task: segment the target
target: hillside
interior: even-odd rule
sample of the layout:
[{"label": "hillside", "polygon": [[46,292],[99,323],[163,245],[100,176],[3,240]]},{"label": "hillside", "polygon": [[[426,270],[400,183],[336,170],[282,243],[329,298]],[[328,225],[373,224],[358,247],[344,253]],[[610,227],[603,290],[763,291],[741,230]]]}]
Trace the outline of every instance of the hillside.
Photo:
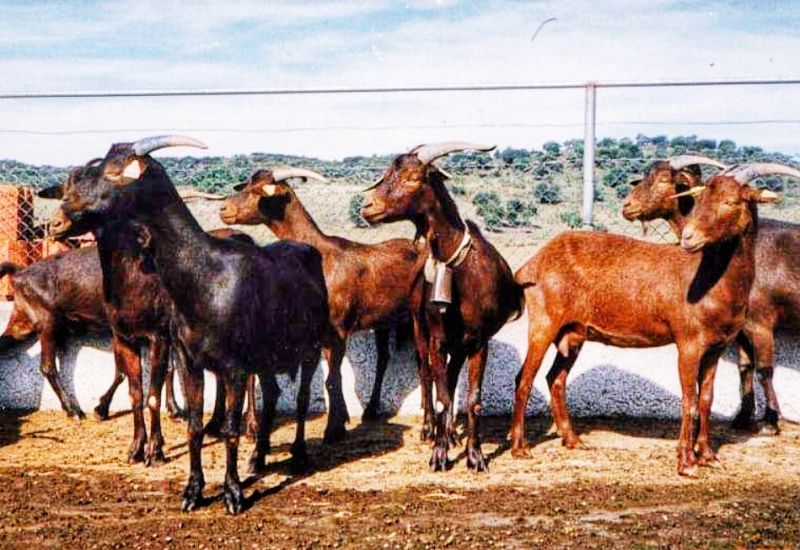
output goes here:
[{"label": "hillside", "polygon": [[[573,140],[563,143],[547,142],[542,150],[506,149],[487,154],[462,153],[452,155],[441,161],[441,166],[452,175],[450,188],[464,216],[479,220],[493,241],[506,255],[513,266],[521,263],[537,245],[556,233],[580,224],[583,141]],[[361,189],[376,178],[391,161],[391,157],[350,157],[337,161],[261,153],[230,157],[160,158],[177,185],[191,186],[210,191],[228,193],[233,185],[244,180],[256,169],[288,164],[313,168],[331,179],[331,184],[305,183],[297,184],[298,195],[325,231],[371,242],[397,235],[411,236],[412,232],[408,224],[369,229],[357,216]],[[788,156],[751,146],[739,146],[728,140],[719,141],[682,136],[669,139],[663,136],[649,137],[640,135],[633,139],[601,139],[597,145],[597,182],[595,196],[595,224],[598,229],[641,236],[642,229],[625,221],[620,214],[621,200],[629,191],[628,181],[645,170],[653,160],[689,152],[706,155],[730,164],[753,161],[775,161],[797,165]],[[66,167],[33,166],[11,161],[0,161],[0,179],[41,188],[58,182],[66,176]],[[757,181],[758,185],[782,192],[783,202],[764,211],[766,216],[800,221],[800,183],[773,177]],[[217,216],[217,204],[202,203],[191,205],[206,228],[222,225]],[[664,224],[654,224],[646,237],[658,241],[672,241]],[[272,238],[265,228],[246,228],[262,242]],[[52,207],[40,200],[36,210],[40,219]]]}]

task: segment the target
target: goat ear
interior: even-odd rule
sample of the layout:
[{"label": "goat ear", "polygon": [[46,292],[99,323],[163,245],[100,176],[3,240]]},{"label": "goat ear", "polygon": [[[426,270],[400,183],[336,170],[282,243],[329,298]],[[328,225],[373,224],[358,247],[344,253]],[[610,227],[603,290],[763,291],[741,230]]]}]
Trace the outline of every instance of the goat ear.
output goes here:
[{"label": "goat ear", "polygon": [[754,191],[754,198],[757,202],[762,203],[775,203],[780,201],[781,199],[780,195],[768,189],[760,189]]},{"label": "goat ear", "polygon": [[39,191],[37,194],[38,197],[48,199],[63,199],[63,191],[60,185],[56,185],[54,186],[48,187]]},{"label": "goat ear", "polygon": [[143,159],[137,157],[133,157],[126,160],[125,164],[121,173],[120,183],[123,185],[128,185],[140,179],[146,168],[146,164]]},{"label": "goat ear", "polygon": [[674,181],[677,183],[681,183],[690,188],[698,185],[701,182],[695,176],[694,174],[687,170],[681,170],[676,173]]}]

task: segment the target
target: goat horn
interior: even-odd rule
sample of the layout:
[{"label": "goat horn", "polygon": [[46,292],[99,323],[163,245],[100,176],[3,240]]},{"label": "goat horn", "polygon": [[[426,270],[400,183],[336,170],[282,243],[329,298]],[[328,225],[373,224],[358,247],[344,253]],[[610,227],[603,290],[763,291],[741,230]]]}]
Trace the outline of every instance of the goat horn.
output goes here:
[{"label": "goat horn", "polygon": [[795,169],[778,163],[764,162],[757,162],[745,164],[727,171],[726,174],[732,177],[741,184],[747,184],[750,180],[767,175],[779,175],[795,177],[800,179],[800,170]]},{"label": "goat horn", "polygon": [[679,170],[688,166],[695,165],[709,165],[724,169],[728,168],[728,166],[714,159],[708,157],[697,155],[678,155],[680,156],[672,157],[669,161],[670,167],[674,170]]},{"label": "goat horn", "polygon": [[296,167],[278,167],[271,170],[273,180],[277,182],[292,178],[303,178],[316,180],[325,183],[329,183],[329,180],[320,174],[314,171],[308,169]]},{"label": "goat horn", "polygon": [[381,174],[377,179],[372,182],[369,186],[361,190],[362,193],[369,191],[375,188],[382,183],[384,178],[384,174]]},{"label": "goat horn", "polygon": [[207,149],[207,145],[197,140],[183,136],[173,135],[167,135],[163,136],[156,136],[142,139],[136,142],[131,146],[136,155],[143,156],[156,150],[168,147],[183,146],[198,147],[196,148]]},{"label": "goat horn", "polygon": [[178,194],[181,198],[185,200],[190,199],[199,198],[211,200],[222,200],[226,198],[226,197],[217,194],[209,193],[192,189],[179,189]]},{"label": "goat horn", "polygon": [[676,198],[686,196],[695,196],[700,194],[706,189],[706,185],[701,185],[692,188],[686,191],[675,194],[669,196],[669,198]]},{"label": "goat horn", "polygon": [[489,146],[465,142],[445,142],[441,143],[421,145],[414,148],[408,153],[415,153],[422,164],[427,164],[441,157],[454,152],[468,150],[472,150],[486,152],[493,150],[496,146]]}]

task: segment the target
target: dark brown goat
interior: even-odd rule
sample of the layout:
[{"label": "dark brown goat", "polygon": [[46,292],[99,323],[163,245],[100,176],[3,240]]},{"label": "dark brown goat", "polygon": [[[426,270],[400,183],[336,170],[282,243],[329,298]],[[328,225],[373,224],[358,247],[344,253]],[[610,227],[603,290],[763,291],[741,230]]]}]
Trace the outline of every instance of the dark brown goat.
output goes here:
[{"label": "dark brown goat", "polygon": [[445,143],[420,146],[397,158],[373,187],[363,206],[362,214],[370,223],[409,220],[414,223],[418,236],[424,236],[430,248],[431,265],[442,272],[441,264],[446,264],[452,271],[452,303],[445,307],[432,301],[432,285],[426,281],[424,285],[424,301],[420,309],[414,312],[418,329],[428,343],[429,367],[423,360],[422,369],[431,371],[422,378],[423,393],[432,391],[424,379],[431,378],[436,387],[437,410],[435,427],[430,426],[431,419],[426,411],[425,425],[435,433],[435,442],[430,464],[432,470],[444,470],[447,465],[448,446],[454,434],[452,405],[457,382],[464,360],[468,359],[469,380],[467,410],[468,414],[466,456],[468,469],[484,471],[487,466],[480,445],[479,425],[483,374],[488,354],[488,341],[510,318],[520,313],[522,306],[522,290],[514,281],[510,268],[493,246],[485,239],[475,224],[463,221],[444,184],[447,176],[431,162],[449,153],[465,150],[489,151],[493,148],[466,143]]},{"label": "dark brown goat", "polygon": [[[755,368],[766,398],[765,426],[778,433],[780,412],[772,381],[774,362],[774,330],[778,325],[800,329],[800,225],[769,219],[761,218],[756,243],[756,276],[750,295],[744,331],[738,336],[741,407],[732,424],[737,429],[754,429],[755,399],[753,389],[753,374]],[[633,188],[624,201],[623,214],[626,219],[645,222],[660,218],[667,221],[677,236],[681,234],[694,204],[694,197],[684,192],[703,184],[698,177],[682,177],[680,171],[672,170],[664,161],[653,165],[641,181]]]},{"label": "dark brown goat", "polygon": [[[220,211],[221,220],[229,224],[266,224],[278,238],[307,243],[317,249],[322,256],[334,337],[322,348],[330,369],[327,385],[329,389],[341,385],[341,363],[344,357],[347,338],[354,332],[374,328],[378,354],[375,381],[370,400],[364,411],[364,418],[377,417],[382,383],[388,362],[388,340],[390,327],[410,320],[409,312],[410,298],[425,259],[411,240],[393,239],[375,244],[364,244],[323,233],[285,180],[298,177],[327,181],[324,177],[310,170],[287,167],[257,171],[244,183],[235,187],[238,193],[227,198]],[[326,442],[338,439],[344,434],[347,412],[345,402],[335,403],[331,398],[331,420],[325,434]]]},{"label": "dark brown goat", "polygon": [[61,210],[73,224],[84,224],[94,231],[110,220],[135,221],[147,230],[155,268],[173,304],[171,331],[180,359],[178,365],[187,402],[190,474],[180,507],[187,512],[200,504],[204,482],[201,459],[204,368],[218,373],[224,384],[226,399],[226,470],[223,499],[230,514],[241,512],[244,503],[237,465],[240,421],[248,372],[258,374],[262,385],[264,402],[256,446],[250,460],[251,469],[262,469],[269,444],[268,435],[277,391],[274,384],[275,372],[301,373],[297,410],[298,426],[292,454],[297,466],[306,461],[304,422],[309,403],[311,378],[319,361],[321,341],[328,326],[327,298],[320,254],[307,245],[285,241],[259,248],[228,239],[217,239],[204,233],[179,197],[163,166],[148,154],[159,148],[181,145],[204,146],[192,139],[167,136],[114,145],[102,161],[89,163],[64,191]]},{"label": "dark brown goat", "polygon": [[[172,302],[153,266],[152,254],[149,249],[149,235],[143,227],[126,221],[111,221],[96,228],[97,248],[95,257],[100,269],[100,300],[107,322],[111,329],[116,371],[114,384],[103,397],[96,413],[101,417],[107,416],[108,407],[114,391],[123,377],[127,377],[134,421],[134,434],[128,457],[129,462],[144,461],[145,465],[163,462],[163,439],[160,426],[161,390],[165,377],[171,381],[172,370],[169,358],[171,343],[170,327],[172,312]],[[79,223],[73,223],[58,209],[50,222],[50,232],[55,238],[64,239],[85,233],[88,228]],[[143,388],[142,341],[146,344],[150,367],[150,380],[147,406],[150,410],[151,430],[149,439],[144,425],[143,406]],[[221,385],[218,381],[214,413],[206,429],[206,433],[219,434],[224,420],[224,396]],[[63,198],[63,188],[71,186],[73,181],[83,176],[83,168],[77,168],[71,172],[66,183],[43,190],[39,195],[46,198]],[[220,238],[232,238],[254,245],[250,236],[226,228],[216,232]]]},{"label": "dark brown goat", "polygon": [[[681,247],[654,244],[625,237],[600,233],[567,232],[552,239],[516,273],[516,280],[524,286],[529,318],[529,350],[517,380],[513,420],[510,435],[514,457],[527,456],[524,444],[524,416],[533,381],[549,344],[555,344],[558,354],[547,376],[554,420],[565,446],[573,448],[583,445],[572,426],[566,405],[566,378],[585,340],[625,347],[649,347],[676,343],[679,355],[678,368],[682,391],[682,419],[678,449],[678,474],[695,475],[696,464],[713,464],[718,461],[709,441],[709,417],[713,396],[713,384],[718,358],[744,325],[748,297],[754,277],[757,202],[771,202],[777,198],[775,193],[753,190],[746,183],[756,174],[779,171],[800,175],[796,170],[770,165],[751,165],[734,172],[713,176],[682,234]],[[692,429],[694,416],[699,413],[699,429],[696,441],[699,457],[695,456]]]}]

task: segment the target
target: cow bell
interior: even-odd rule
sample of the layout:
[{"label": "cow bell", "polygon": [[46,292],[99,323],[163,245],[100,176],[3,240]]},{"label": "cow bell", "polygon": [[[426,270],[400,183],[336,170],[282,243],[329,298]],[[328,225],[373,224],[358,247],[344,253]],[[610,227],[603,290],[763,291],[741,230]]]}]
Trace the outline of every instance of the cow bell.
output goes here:
[{"label": "cow bell", "polygon": [[452,269],[443,263],[439,263],[436,267],[433,282],[433,287],[430,300],[433,303],[442,306],[449,305],[452,301],[452,290],[453,276]]}]

